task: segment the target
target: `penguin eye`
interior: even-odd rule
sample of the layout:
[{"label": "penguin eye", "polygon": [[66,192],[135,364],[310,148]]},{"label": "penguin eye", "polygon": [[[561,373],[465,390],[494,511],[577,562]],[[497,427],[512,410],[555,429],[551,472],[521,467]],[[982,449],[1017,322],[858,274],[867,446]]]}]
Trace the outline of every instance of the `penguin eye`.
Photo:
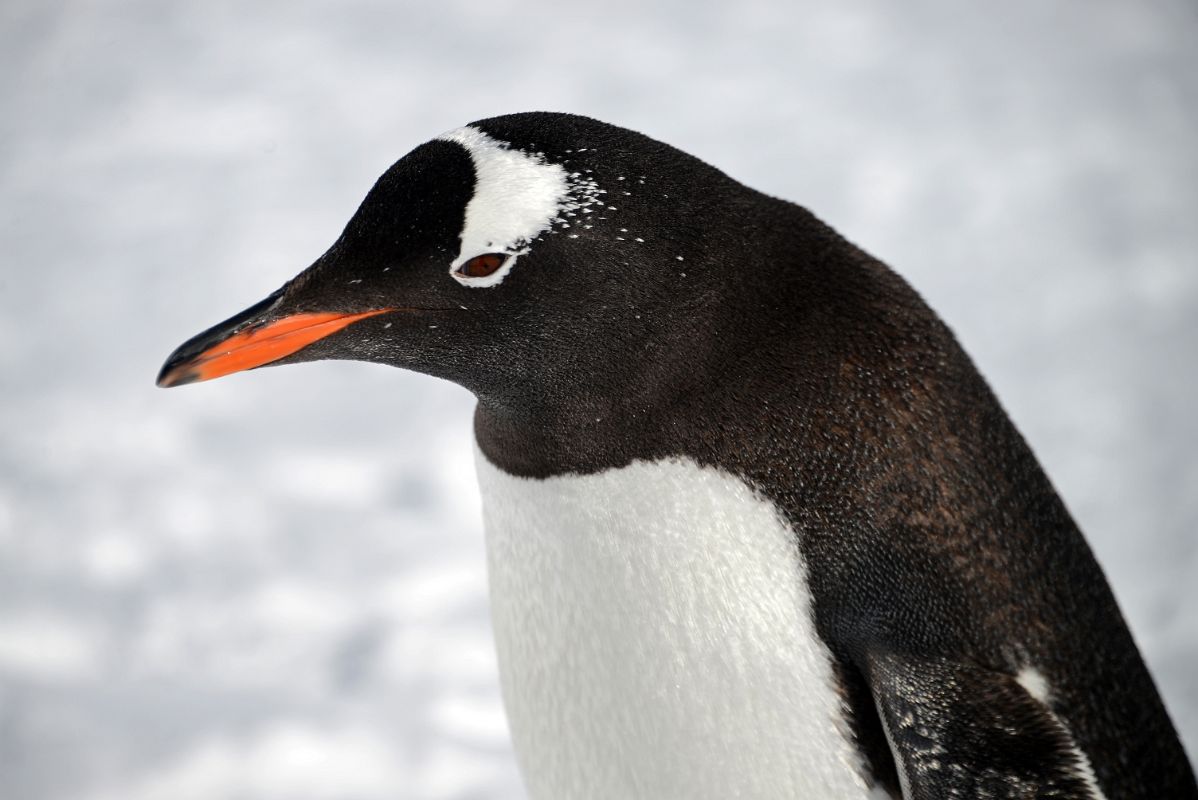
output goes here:
[{"label": "penguin eye", "polygon": [[465,277],[477,278],[486,277],[494,273],[508,260],[509,256],[503,253],[489,253],[474,257],[464,263],[457,269],[457,273]]}]

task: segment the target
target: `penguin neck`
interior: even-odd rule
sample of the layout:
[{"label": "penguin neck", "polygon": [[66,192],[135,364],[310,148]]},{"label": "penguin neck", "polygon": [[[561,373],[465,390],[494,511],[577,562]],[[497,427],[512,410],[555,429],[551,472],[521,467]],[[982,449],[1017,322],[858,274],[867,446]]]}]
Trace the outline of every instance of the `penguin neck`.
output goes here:
[{"label": "penguin neck", "polygon": [[[721,335],[688,342],[689,353],[677,353],[669,346],[644,348],[633,360],[604,355],[597,363],[560,362],[539,370],[535,380],[506,386],[500,391],[479,393],[474,430],[480,449],[492,463],[510,473],[530,477],[546,477],[564,472],[587,473],[650,456],[645,447],[656,438],[662,422],[693,398],[710,396],[716,389],[727,365],[737,361],[731,337]],[[653,337],[658,342],[687,341],[682,331],[658,328]],[[701,318],[690,316],[689,323],[702,329],[713,330],[718,321],[704,312]]]},{"label": "penguin neck", "polygon": [[[769,198],[770,214],[761,214],[761,196],[746,214],[727,213],[742,248],[733,264],[710,261],[703,270],[689,270],[692,279],[702,283],[685,304],[675,303],[656,314],[634,347],[616,348],[595,361],[544,365],[535,382],[517,382],[492,391],[476,392],[475,435],[482,453],[494,464],[510,474],[542,478],[565,472],[589,473],[643,459],[674,455],[669,428],[677,416],[699,414],[732,392],[745,369],[768,370],[773,351],[768,342],[781,331],[802,323],[803,309],[798,306],[829,253],[852,247],[803,208]],[[726,239],[734,234],[726,229],[720,235]]]},{"label": "penguin neck", "polygon": [[477,445],[488,460],[507,473],[524,477],[543,478],[566,472],[590,473],[650,456],[644,447],[655,440],[655,417],[661,413],[659,407],[618,397],[579,393],[572,398],[564,396],[521,407],[498,405],[481,399],[476,409],[474,423]]}]

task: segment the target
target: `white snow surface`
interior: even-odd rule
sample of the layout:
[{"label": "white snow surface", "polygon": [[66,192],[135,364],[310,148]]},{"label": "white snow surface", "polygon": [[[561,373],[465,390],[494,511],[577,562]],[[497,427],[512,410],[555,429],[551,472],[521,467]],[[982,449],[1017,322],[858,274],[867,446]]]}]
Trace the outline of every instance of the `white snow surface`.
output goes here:
[{"label": "white snow surface", "polygon": [[470,437],[471,397],[453,385],[383,367],[339,362],[271,369],[165,392],[152,386],[160,362],[180,341],[261,298],[316,258],[334,239],[375,178],[400,155],[441,132],[490,115],[540,109],[579,112],[642,131],[703,157],[749,185],[802,203],[904,274],[953,326],[1041,458],[1101,560],[1192,754],[1198,746],[1198,231],[1198,15],[1186,0],[947,3],[607,2],[573,6],[559,3],[205,2],[10,0],[0,14],[0,561],[0,770],[5,798],[497,799],[523,797],[502,714],[487,614],[484,557]]}]

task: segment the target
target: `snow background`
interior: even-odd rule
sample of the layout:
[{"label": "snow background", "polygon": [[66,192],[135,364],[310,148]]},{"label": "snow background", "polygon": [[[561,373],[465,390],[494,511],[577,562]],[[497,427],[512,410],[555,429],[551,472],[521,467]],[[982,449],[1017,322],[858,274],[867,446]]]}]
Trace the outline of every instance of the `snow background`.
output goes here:
[{"label": "snow background", "polygon": [[0,9],[0,794],[11,800],[519,798],[522,794],[506,738],[486,615],[485,572],[469,430],[471,397],[446,383],[377,366],[333,363],[260,371],[166,393],[152,386],[160,362],[182,340],[262,297],[324,252],[379,173],[409,149],[443,131],[490,115],[537,108],[584,113],[643,131],[705,158],[750,185],[804,204],[908,277],[953,326],[1039,454],[1104,565],[1192,754],[1198,750],[1198,429],[1194,408],[1198,305],[1198,9],[1185,0],[945,3],[602,2],[211,2],[8,0]]}]

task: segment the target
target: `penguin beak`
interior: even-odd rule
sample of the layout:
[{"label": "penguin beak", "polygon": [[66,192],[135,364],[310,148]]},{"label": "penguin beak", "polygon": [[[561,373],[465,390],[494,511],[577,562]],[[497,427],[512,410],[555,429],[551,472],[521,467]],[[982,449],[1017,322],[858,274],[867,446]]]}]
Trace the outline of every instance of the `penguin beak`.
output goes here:
[{"label": "penguin beak", "polygon": [[307,346],[361,320],[394,310],[388,308],[352,313],[297,313],[266,320],[267,315],[283,293],[279,290],[261,302],[197,335],[179,347],[168,357],[157,378],[157,386],[165,388],[213,379],[236,372],[266,365],[293,354]]}]

